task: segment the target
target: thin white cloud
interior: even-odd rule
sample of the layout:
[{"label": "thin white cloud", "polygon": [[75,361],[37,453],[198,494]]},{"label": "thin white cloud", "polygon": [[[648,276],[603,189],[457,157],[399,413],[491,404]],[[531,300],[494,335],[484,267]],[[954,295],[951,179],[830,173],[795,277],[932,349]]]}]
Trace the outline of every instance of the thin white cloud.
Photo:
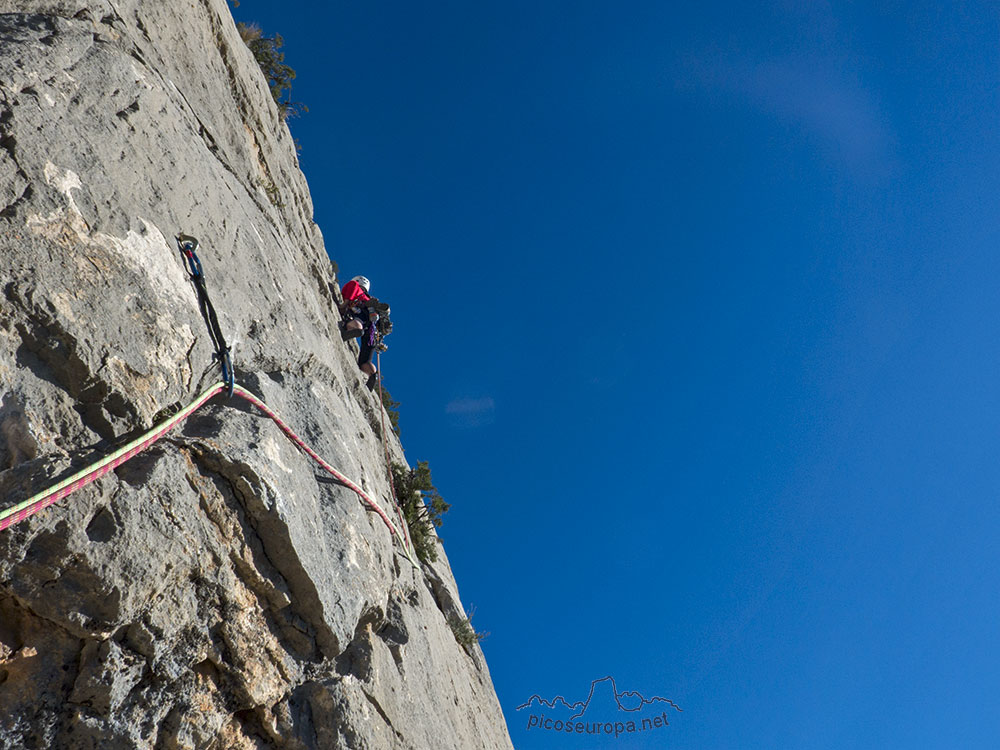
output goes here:
[{"label": "thin white cloud", "polygon": [[888,140],[886,123],[871,96],[859,85],[818,69],[797,68],[775,63],[767,63],[754,68],[745,79],[747,93],[761,105],[784,117],[796,120],[828,141],[837,144],[847,158],[853,161],[866,161],[883,156]]},{"label": "thin white cloud", "polygon": [[456,398],[450,401],[445,407],[445,413],[451,417],[453,425],[464,427],[474,427],[489,424],[493,422],[495,411],[495,403],[492,397],[487,396],[480,398]]},{"label": "thin white cloud", "polygon": [[689,61],[682,85],[736,94],[757,111],[796,124],[819,137],[823,143],[837,151],[852,168],[880,169],[889,161],[892,137],[888,119],[881,110],[876,96],[851,74],[828,63],[804,60],[759,62],[716,58],[712,60]]}]

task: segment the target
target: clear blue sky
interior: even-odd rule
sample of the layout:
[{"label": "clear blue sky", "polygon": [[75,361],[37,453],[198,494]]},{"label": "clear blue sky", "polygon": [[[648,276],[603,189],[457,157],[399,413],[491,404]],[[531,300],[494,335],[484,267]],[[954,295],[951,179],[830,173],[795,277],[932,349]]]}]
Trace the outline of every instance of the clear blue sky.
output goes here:
[{"label": "clear blue sky", "polygon": [[[299,72],[293,94],[311,110],[291,123],[329,252],[346,278],[363,272],[392,307],[396,328],[383,361],[388,388],[401,403],[402,435],[410,461],[429,459],[438,488],[453,505],[442,532],[466,605],[471,606],[516,748],[900,748],[1000,748],[1000,509],[997,282],[1000,271],[1000,9],[988,2],[770,3],[556,2],[320,3],[243,0],[235,16],[285,36],[286,61]],[[623,689],[672,698],[683,708],[662,731],[611,740],[526,729],[527,712],[515,708],[534,694],[583,700],[592,680],[608,675]]]}]

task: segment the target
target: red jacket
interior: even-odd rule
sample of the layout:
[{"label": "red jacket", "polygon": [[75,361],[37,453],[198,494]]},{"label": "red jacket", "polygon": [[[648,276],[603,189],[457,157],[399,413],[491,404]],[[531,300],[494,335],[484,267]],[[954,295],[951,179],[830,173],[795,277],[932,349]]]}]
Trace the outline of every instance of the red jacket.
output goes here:
[{"label": "red jacket", "polygon": [[371,298],[357,282],[352,280],[343,286],[342,291],[345,307],[349,302],[351,307],[358,306],[362,303],[370,300]]}]

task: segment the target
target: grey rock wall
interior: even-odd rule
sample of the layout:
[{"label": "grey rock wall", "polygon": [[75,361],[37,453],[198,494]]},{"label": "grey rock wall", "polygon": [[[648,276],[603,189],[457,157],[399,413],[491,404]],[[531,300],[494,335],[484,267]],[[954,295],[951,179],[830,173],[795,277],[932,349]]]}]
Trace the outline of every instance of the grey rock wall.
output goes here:
[{"label": "grey rock wall", "polygon": [[[172,236],[182,231],[199,237],[208,286],[233,352],[238,382],[264,399],[324,457],[388,508],[390,496],[375,397],[368,393],[336,326],[337,288],[289,134],[223,0],[154,3],[135,0],[0,0],[0,499],[0,508],[19,501],[107,453],[219,379],[207,331]],[[25,748],[510,748],[510,742],[482,653],[458,645],[446,621],[463,609],[446,558],[417,571],[399,552],[385,525],[348,490],[326,479],[267,419],[243,402],[215,400],[155,446],[94,484],[0,534],[0,747]],[[402,449],[391,435],[391,454],[402,461]]]}]

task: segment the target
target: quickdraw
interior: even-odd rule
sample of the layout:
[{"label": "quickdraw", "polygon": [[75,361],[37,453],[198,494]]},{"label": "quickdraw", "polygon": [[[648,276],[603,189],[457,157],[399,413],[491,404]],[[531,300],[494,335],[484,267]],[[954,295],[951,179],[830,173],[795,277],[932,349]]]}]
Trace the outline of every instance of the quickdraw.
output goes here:
[{"label": "quickdraw", "polygon": [[200,310],[208,328],[215,350],[214,358],[219,360],[222,371],[222,379],[226,385],[227,396],[232,397],[234,386],[234,374],[230,354],[230,350],[221,331],[216,313],[208,294],[201,262],[197,255],[199,244],[196,238],[183,234],[177,234],[176,239],[181,255],[197,293]]}]

